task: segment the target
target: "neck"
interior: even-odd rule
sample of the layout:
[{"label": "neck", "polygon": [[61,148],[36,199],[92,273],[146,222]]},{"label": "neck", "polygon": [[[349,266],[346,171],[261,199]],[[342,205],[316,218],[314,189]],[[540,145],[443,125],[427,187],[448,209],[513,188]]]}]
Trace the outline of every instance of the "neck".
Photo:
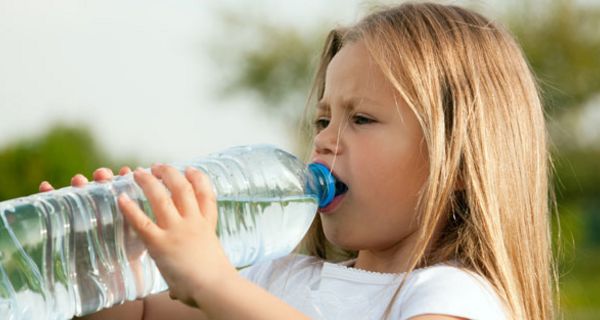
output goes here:
[{"label": "neck", "polygon": [[[418,243],[419,233],[416,229],[414,232],[408,235],[399,241],[389,246],[381,248],[366,248],[359,251],[354,267],[360,269],[376,272],[385,273],[400,273],[407,272],[410,267],[412,258],[416,252],[412,252]],[[439,232],[434,232],[434,236],[429,243],[426,249],[425,254],[431,249],[431,244],[436,242]],[[424,267],[418,265],[416,267]]]},{"label": "neck", "polygon": [[410,259],[413,253],[411,252],[414,247],[418,233],[414,232],[400,241],[386,248],[367,249],[359,250],[357,258],[354,267],[360,269],[376,272],[385,273],[400,273],[405,272],[409,269]]}]

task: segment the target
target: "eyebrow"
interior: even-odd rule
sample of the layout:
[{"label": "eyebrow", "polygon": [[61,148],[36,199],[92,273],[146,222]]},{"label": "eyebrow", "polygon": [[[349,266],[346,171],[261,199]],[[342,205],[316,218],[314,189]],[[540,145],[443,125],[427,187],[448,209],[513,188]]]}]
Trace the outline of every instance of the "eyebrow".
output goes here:
[{"label": "eyebrow", "polygon": [[[365,97],[352,97],[343,101],[342,106],[346,109],[351,109],[358,104],[366,102],[372,105],[380,106],[382,105],[378,102],[372,99]],[[330,108],[330,104],[322,99],[317,103],[317,109],[319,110],[328,109]]]}]

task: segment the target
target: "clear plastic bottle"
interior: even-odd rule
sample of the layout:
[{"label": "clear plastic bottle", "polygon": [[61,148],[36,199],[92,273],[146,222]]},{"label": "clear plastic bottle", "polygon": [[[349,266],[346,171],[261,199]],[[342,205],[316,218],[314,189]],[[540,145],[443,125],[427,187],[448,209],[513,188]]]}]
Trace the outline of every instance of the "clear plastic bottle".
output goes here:
[{"label": "clear plastic bottle", "polygon": [[[122,217],[116,201],[117,196],[124,192],[137,202],[150,217],[154,218],[148,202],[130,174],[118,177],[107,183],[91,183],[82,188],[71,187],[11,200],[0,203],[0,318],[13,320],[50,319],[69,319],[75,315],[86,315],[110,306],[166,290],[167,286],[141,241]],[[228,257],[235,266],[241,267],[288,254],[297,244],[307,230],[319,206],[323,207],[331,201],[335,194],[335,179],[325,166],[318,164],[306,165],[290,154],[270,146],[259,145],[232,148],[191,162],[173,164],[181,170],[190,165],[206,172],[211,179],[217,198],[219,214],[217,232]]]}]

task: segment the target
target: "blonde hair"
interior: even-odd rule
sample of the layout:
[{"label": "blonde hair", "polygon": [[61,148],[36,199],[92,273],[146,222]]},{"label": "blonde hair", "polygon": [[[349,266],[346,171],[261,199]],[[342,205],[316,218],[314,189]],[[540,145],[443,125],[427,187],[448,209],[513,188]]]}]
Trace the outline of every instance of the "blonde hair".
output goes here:
[{"label": "blonde hair", "polygon": [[[549,156],[543,108],[535,81],[521,49],[507,31],[478,14],[462,8],[429,3],[408,3],[372,13],[351,28],[334,30],[328,35],[311,96],[321,99],[324,91],[326,67],[338,51],[348,42],[362,40],[374,60],[417,117],[426,140],[430,165],[428,179],[423,188],[417,210],[420,239],[413,252],[409,272],[418,267],[457,259],[463,267],[486,277],[503,301],[512,319],[552,319],[555,313],[553,303],[557,283],[552,254],[549,222],[550,204],[549,175]],[[300,247],[309,254],[328,260],[344,259],[357,254],[337,248],[326,240],[318,215]],[[435,227],[442,222],[447,224],[438,237],[434,234]]]}]

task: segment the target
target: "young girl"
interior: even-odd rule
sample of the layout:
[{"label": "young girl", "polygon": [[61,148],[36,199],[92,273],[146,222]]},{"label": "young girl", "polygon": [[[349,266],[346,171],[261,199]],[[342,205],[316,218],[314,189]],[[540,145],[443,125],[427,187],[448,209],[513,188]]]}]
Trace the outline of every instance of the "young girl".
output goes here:
[{"label": "young girl", "polygon": [[[306,255],[295,254],[237,272],[225,257],[215,233],[216,217],[215,197],[205,175],[190,168],[183,175],[166,165],[154,165],[150,174],[138,169],[133,175],[149,199],[156,216],[156,224],[149,220],[135,203],[122,196],[118,202],[123,213],[143,239],[169,285],[169,298],[165,293],[103,311],[87,318],[160,319],[382,319],[552,319],[554,285],[548,215],[548,154],[543,110],[533,77],[518,45],[504,29],[474,12],[453,6],[426,3],[401,5],[373,13],[352,27],[334,30],[328,36],[313,90],[317,100],[311,161],[323,162],[349,190],[320,211],[300,247]],[[97,181],[112,178],[112,174],[104,168],[93,175]],[[73,185],[82,185],[86,179],[80,175],[73,178]],[[43,182],[42,191],[52,187]]]}]

